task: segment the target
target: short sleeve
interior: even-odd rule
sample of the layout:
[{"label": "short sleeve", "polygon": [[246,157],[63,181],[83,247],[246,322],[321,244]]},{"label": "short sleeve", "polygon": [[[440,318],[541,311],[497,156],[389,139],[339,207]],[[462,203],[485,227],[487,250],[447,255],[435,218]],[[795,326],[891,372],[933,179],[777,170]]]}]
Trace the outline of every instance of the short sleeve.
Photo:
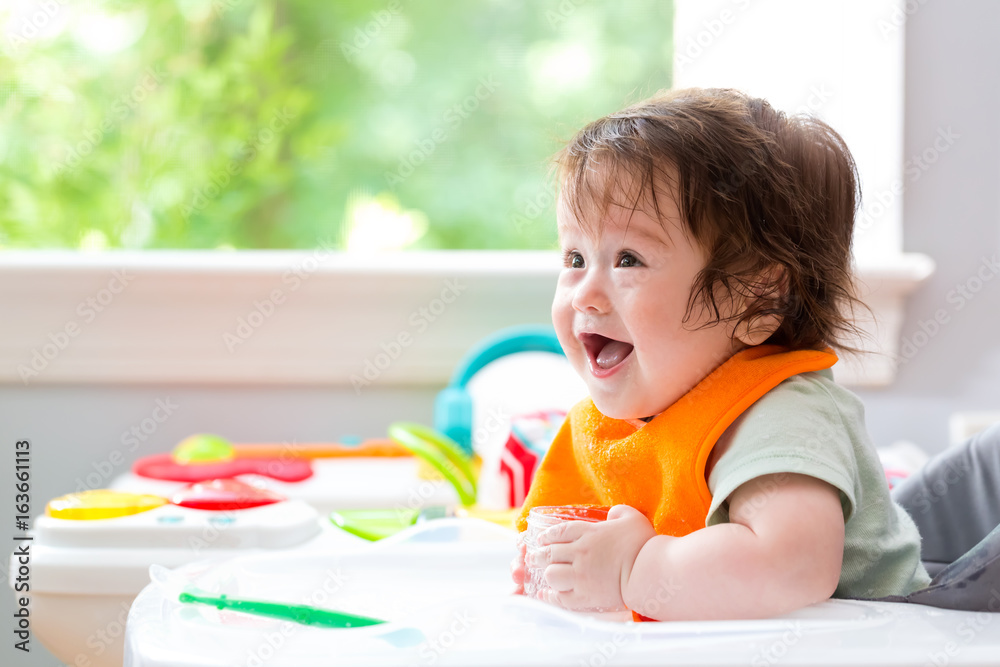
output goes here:
[{"label": "short sleeve", "polygon": [[788,473],[803,474],[825,481],[839,490],[846,523],[859,503],[857,481],[859,477],[858,464],[855,453],[857,434],[844,420],[841,407],[827,385],[839,389],[819,371],[795,376],[784,381],[761,398],[733,423],[721,438],[728,440],[729,447],[716,463],[709,476],[708,483],[713,498],[706,520],[706,526],[728,521],[728,499],[737,488],[751,480],[764,475]]},{"label": "short sleeve", "polygon": [[926,586],[930,580],[920,560],[920,535],[910,516],[891,499],[882,466],[865,427],[863,404],[853,393],[835,384],[827,370],[790,377],[759,399],[719,438],[728,445],[709,474],[708,485],[713,497],[706,521],[707,526],[729,521],[727,498],[741,485],[763,475],[794,473],[808,475],[829,483],[839,491],[845,522],[844,552],[840,580],[834,597],[877,597],[885,595],[903,595]]}]

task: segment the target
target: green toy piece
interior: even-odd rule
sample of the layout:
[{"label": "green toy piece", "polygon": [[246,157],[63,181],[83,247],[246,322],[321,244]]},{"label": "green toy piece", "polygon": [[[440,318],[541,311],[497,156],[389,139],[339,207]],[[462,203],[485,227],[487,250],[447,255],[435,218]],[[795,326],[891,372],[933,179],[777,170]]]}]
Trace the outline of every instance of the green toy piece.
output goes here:
[{"label": "green toy piece", "polygon": [[[433,429],[418,423],[392,423],[387,430],[391,439],[428,463],[453,487],[462,505],[468,507],[474,504],[476,499],[476,475],[469,457],[454,440]],[[449,514],[441,507],[415,508],[339,510],[330,515],[331,522],[342,530],[370,541],[376,541],[397,533],[417,523],[419,519],[440,518]]]},{"label": "green toy piece", "polygon": [[234,447],[227,439],[211,434],[195,434],[186,438],[176,445],[172,453],[173,461],[180,464],[215,463],[232,460],[235,456]]},{"label": "green toy piece", "polygon": [[470,458],[456,442],[447,436],[429,427],[416,423],[401,422],[391,424],[388,429],[389,438],[428,462],[453,486],[463,506],[470,506],[476,503],[476,477]]},{"label": "green toy piece", "polygon": [[371,541],[376,541],[392,535],[415,524],[420,514],[421,509],[398,508],[400,509],[375,509],[339,510],[331,513],[330,519],[338,528],[363,539]]}]

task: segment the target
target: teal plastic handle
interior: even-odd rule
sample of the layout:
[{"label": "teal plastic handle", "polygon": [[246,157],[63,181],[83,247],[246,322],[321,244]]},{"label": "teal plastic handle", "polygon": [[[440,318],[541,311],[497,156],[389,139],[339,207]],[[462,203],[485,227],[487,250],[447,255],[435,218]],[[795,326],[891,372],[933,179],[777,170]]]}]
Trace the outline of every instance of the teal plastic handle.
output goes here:
[{"label": "teal plastic handle", "polygon": [[304,625],[326,628],[355,628],[381,624],[387,622],[378,619],[303,605],[291,605],[280,603],[249,600],[232,599],[224,595],[217,597],[182,592],[179,596],[179,601],[183,603],[193,603],[209,605],[221,609],[232,609],[240,612],[295,622]]},{"label": "teal plastic handle", "polygon": [[473,453],[472,438],[472,420],[473,412],[472,399],[466,387],[474,375],[491,362],[511,354],[536,351],[564,355],[553,328],[547,325],[521,325],[506,328],[497,332],[475,345],[462,359],[454,371],[448,385],[438,396],[435,402],[433,424],[436,429],[453,440],[469,455]]},{"label": "teal plastic handle", "polygon": [[456,442],[432,428],[416,423],[391,423],[387,433],[391,439],[425,460],[437,470],[454,488],[463,506],[472,506],[476,500],[476,477],[469,457]]}]

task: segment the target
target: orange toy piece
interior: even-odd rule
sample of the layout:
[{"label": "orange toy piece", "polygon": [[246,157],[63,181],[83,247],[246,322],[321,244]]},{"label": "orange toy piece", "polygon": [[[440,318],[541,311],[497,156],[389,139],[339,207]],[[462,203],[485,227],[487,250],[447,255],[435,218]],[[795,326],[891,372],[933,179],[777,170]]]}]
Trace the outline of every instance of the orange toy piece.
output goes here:
[{"label": "orange toy piece", "polygon": [[526,531],[526,516],[534,506],[579,504],[608,505],[627,504],[639,510],[650,520],[659,535],[683,536],[704,527],[711,498],[704,471],[712,448],[725,429],[752,404],[786,378],[806,372],[828,368],[838,360],[832,351],[801,350],[791,351],[778,346],[764,345],[745,349],[727,360],[666,410],[639,430],[625,421],[609,418],[599,412],[590,397],[574,406],[541,463],[517,521],[518,530]]},{"label": "orange toy piece", "polygon": [[410,451],[387,438],[366,440],[357,445],[349,445],[338,443],[246,443],[233,445],[235,456],[239,458],[294,458],[309,459],[355,457],[404,457],[413,456]]}]

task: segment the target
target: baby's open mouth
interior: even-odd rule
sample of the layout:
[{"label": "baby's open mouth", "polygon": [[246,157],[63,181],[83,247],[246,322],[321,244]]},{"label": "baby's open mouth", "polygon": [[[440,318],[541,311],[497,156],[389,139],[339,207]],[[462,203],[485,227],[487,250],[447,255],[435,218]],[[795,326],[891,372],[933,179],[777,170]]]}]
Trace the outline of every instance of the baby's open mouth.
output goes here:
[{"label": "baby's open mouth", "polygon": [[580,338],[584,345],[590,358],[593,367],[605,370],[613,368],[624,361],[632,352],[634,348],[632,344],[612,339],[598,334],[588,333],[582,333]]}]

